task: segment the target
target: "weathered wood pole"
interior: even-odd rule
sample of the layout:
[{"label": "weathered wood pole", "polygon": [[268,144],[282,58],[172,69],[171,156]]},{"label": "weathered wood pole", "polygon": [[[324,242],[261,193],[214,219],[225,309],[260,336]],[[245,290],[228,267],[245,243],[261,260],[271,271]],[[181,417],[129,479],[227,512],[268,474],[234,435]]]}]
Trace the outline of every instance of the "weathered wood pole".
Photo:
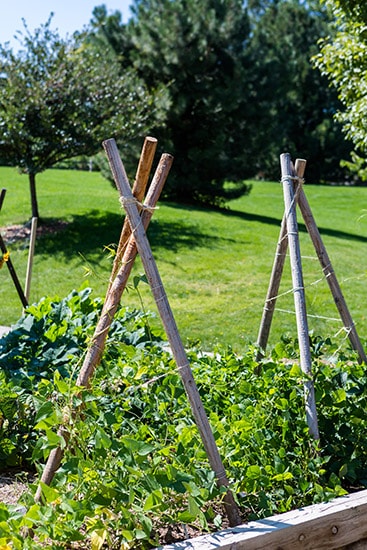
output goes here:
[{"label": "weathered wood pole", "polygon": [[[122,293],[125,287],[133,265],[137,252],[134,238],[131,236],[122,259],[120,268],[112,283],[99,320],[96,327],[91,344],[84,359],[83,364],[78,376],[76,384],[81,387],[87,387],[102,357],[108,332],[119,304]],[[158,200],[173,161],[173,156],[165,154],[161,158],[153,179],[145,201],[146,209],[142,211],[141,223],[147,228],[153,213],[154,208]],[[49,485],[60,465],[64,452],[60,445],[54,449],[50,453],[42,474],[41,482]],[[69,433],[66,426],[59,426],[58,435],[63,438],[65,448],[69,439]],[[42,496],[42,488],[39,484],[35,497],[36,502],[40,501]]]},{"label": "weathered wood pole", "polygon": [[[140,217],[136,201],[132,194],[127,178],[115,141],[111,139],[103,143],[115,182],[119,189],[122,197],[122,203],[126,211],[134,238],[163,324],[186,392],[188,397],[197,426],[212,469],[215,473],[218,486],[228,487],[229,483],[215,440],[194,379],[186,353],[180,337],[174,317],[156,264]],[[232,526],[238,525],[242,522],[237,505],[230,490],[227,490],[223,500],[229,521]]]},{"label": "weathered wood pole", "polygon": [[[153,137],[147,136],[144,141],[133,185],[132,192],[135,198],[140,202],[143,200],[157,146],[157,139]],[[112,283],[115,278],[120,266],[125,247],[131,234],[130,226],[127,220],[125,218],[112,268],[109,284],[106,295],[107,296]]]},{"label": "weathered wood pole", "polygon": [[293,182],[294,177],[289,154],[282,154],[280,158],[283,188],[289,247],[293,289],[300,354],[300,365],[306,379],[304,384],[306,415],[308,425],[311,436],[315,439],[319,439],[319,435],[314,386],[312,376],[311,357],[309,341],[308,327],[301,259],[296,211],[296,201]]},{"label": "weathered wood pole", "polygon": [[355,326],[336,276],[331,262],[325,247],[305,194],[303,188],[301,188],[298,198],[299,207],[322,268],[325,277],[344,326],[348,334],[349,339],[353,348],[358,354],[358,359],[360,363],[367,363],[367,357],[356,330]]},{"label": "weathered wood pole", "polygon": [[[286,256],[288,248],[287,225],[286,215],[283,215],[279,237],[276,250],[269,284],[258,335],[257,342],[258,350],[256,360],[260,361],[263,355],[267,345],[272,321],[278,294]],[[296,167],[296,176],[301,179],[304,175],[306,161],[300,161]],[[294,186],[295,194],[298,195],[298,184],[296,180]]]},{"label": "weathered wood pole", "polygon": [[33,217],[32,219],[30,239],[27,266],[25,284],[25,292],[24,292],[27,302],[29,302],[30,288],[31,281],[32,275],[33,263],[36,239],[37,223],[38,222],[37,218]]}]

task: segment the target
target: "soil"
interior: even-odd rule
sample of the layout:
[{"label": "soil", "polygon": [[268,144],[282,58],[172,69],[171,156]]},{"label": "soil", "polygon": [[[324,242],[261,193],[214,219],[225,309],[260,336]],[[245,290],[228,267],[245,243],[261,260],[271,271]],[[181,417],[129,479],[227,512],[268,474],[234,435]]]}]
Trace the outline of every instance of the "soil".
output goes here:
[{"label": "soil", "polygon": [[0,502],[1,502],[7,505],[16,505],[22,495],[28,488],[28,484],[32,482],[34,478],[32,474],[25,472],[17,470],[11,470],[0,473]]}]

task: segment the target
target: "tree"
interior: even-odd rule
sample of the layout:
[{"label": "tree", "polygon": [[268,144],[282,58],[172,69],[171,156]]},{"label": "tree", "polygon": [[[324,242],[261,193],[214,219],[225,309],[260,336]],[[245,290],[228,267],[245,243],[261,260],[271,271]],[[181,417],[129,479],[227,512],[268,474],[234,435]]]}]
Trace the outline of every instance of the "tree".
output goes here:
[{"label": "tree", "polygon": [[50,28],[52,15],[47,23],[36,30],[32,37],[25,24],[26,33],[22,35],[21,49],[15,53],[7,44],[0,46],[0,157],[28,174],[31,194],[32,216],[39,217],[36,189],[36,175],[60,161],[79,155],[93,155],[101,148],[101,140],[112,137],[128,140],[133,134],[141,132],[152,109],[152,97],[148,95],[142,82],[129,70],[121,77],[120,66],[111,50],[98,51],[86,42],[83,34],[76,34],[71,38],[63,39]]},{"label": "tree", "polygon": [[255,133],[253,146],[258,167],[268,178],[276,178],[279,173],[279,152],[290,151],[294,157],[299,156],[308,159],[307,180],[316,182],[334,178],[339,179],[342,175],[338,159],[349,152],[350,146],[343,138],[340,125],[333,120],[333,116],[339,104],[335,90],[330,90],[326,78],[313,68],[311,58],[317,51],[317,40],[329,32],[329,20],[325,12],[317,8],[317,3],[313,1],[313,6],[299,0],[251,0],[251,16],[252,30],[250,42],[248,46],[253,74],[252,82],[254,100],[257,108],[255,118],[259,131]]},{"label": "tree", "polygon": [[367,180],[367,121],[366,117],[367,105],[367,5],[364,0],[327,0],[326,3],[335,18],[334,33],[321,42],[321,51],[315,58],[315,63],[322,73],[328,77],[332,86],[337,90],[342,106],[337,112],[336,117],[342,124],[347,137],[353,141],[357,151],[352,155],[353,163],[347,163],[351,169],[355,169],[360,177]]},{"label": "tree", "polygon": [[[241,0],[152,0],[136,0],[133,9],[134,16],[125,26],[121,26],[120,43],[120,59],[122,66],[134,68],[150,90],[162,85],[166,87],[169,97],[164,124],[156,125],[154,132],[161,146],[170,151],[175,157],[175,164],[164,193],[173,199],[187,202],[194,201],[217,203],[231,197],[239,196],[249,190],[243,179],[250,174],[248,170],[248,155],[243,134],[245,127],[241,113],[248,98],[246,90],[246,72],[244,62],[244,44],[248,38],[249,29],[247,13]],[[100,8],[91,24],[117,49],[116,19],[108,18]],[[238,181],[230,190],[226,185],[226,180]]]}]

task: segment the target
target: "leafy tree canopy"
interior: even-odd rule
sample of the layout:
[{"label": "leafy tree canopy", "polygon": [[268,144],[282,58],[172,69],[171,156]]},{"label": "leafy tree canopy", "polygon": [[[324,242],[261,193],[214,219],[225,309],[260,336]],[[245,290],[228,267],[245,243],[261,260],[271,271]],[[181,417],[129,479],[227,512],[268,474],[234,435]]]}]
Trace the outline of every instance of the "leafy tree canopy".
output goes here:
[{"label": "leafy tree canopy", "polygon": [[329,18],[315,1],[312,6],[297,0],[279,1],[252,1],[252,9],[256,8],[251,39],[248,49],[251,53],[251,65],[253,73],[254,99],[256,106],[255,120],[258,130],[253,132],[254,146],[259,171],[264,172],[267,177],[276,178],[279,171],[279,151],[292,151],[293,155],[308,159],[307,177],[309,181],[319,181],[340,177],[341,173],[337,159],[349,153],[350,145],[343,140],[339,125],[332,118],[339,104],[335,91],[329,89],[326,78],[313,68],[310,60],[311,56],[317,53],[317,40],[329,32]]},{"label": "leafy tree canopy", "polygon": [[362,179],[367,179],[366,163],[367,149],[367,122],[366,117],[367,105],[367,5],[364,0],[325,0],[326,4],[335,17],[334,33],[322,41],[320,53],[315,57],[315,63],[322,73],[328,77],[332,86],[337,90],[342,106],[338,111],[336,117],[342,124],[347,137],[352,140],[357,150],[352,156],[354,163],[348,163],[349,167],[355,170]]},{"label": "leafy tree canopy", "polygon": [[91,44],[86,42],[82,34],[76,34],[71,38],[63,39],[50,27],[51,16],[47,23],[36,30],[33,36],[27,30],[22,36],[21,49],[15,53],[7,44],[0,46],[0,157],[29,175],[32,203],[32,215],[38,217],[38,210],[35,183],[35,175],[60,161],[79,155],[93,155],[100,149],[102,140],[111,137],[127,139],[134,134],[144,131],[152,105],[152,101],[144,86],[132,70],[121,76],[120,67],[111,49],[97,50]]},{"label": "leafy tree canopy", "polygon": [[[249,22],[242,0],[179,0],[137,0],[133,6],[133,17],[126,26],[120,27],[120,58],[124,67],[133,67],[149,88],[153,89],[163,84],[168,91],[170,101],[164,125],[156,126],[154,133],[163,147],[175,155],[174,169],[167,184],[166,192],[172,198],[185,201],[219,202],[223,199],[241,195],[249,189],[240,180],[249,175],[244,142],[240,137],[243,129],[241,112],[248,96],[245,85],[244,44],[248,38]],[[101,18],[102,12],[99,8],[94,14],[93,26],[116,47],[117,19]],[[226,179],[239,182],[229,190],[225,185]]]}]

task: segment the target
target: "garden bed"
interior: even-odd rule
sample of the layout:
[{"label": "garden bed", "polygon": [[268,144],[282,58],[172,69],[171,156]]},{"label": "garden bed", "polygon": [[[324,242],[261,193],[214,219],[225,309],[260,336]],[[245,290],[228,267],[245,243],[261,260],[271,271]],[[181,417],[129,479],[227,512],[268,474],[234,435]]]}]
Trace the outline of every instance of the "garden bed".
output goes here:
[{"label": "garden bed", "polygon": [[347,550],[361,550],[367,548],[367,524],[365,520],[367,511],[367,490],[335,499],[329,503],[317,504],[286,513],[266,518],[233,528],[170,545],[163,546],[164,550],[251,550],[267,550],[271,549],[284,550],[306,549],[313,550],[332,549]]}]

